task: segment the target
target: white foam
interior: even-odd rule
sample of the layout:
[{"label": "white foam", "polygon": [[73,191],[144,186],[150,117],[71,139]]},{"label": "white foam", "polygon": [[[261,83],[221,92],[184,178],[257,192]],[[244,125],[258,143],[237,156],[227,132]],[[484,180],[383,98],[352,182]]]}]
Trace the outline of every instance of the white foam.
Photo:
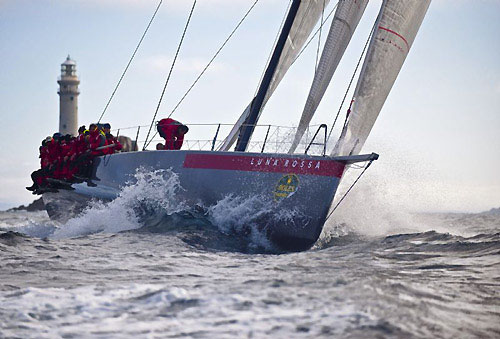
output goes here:
[{"label": "white foam", "polygon": [[95,201],[77,217],[70,219],[67,223],[56,230],[53,235],[54,238],[62,238],[73,237],[100,232],[113,233],[140,228],[139,213],[145,209],[160,213],[172,214],[185,208],[185,204],[178,200],[177,192],[182,189],[180,185],[178,175],[170,170],[147,170],[143,168],[138,168],[133,180],[123,187],[117,198],[109,202]]},{"label": "white foam", "polygon": [[[136,322],[129,324],[127,312],[131,311],[136,313],[140,310],[151,310],[169,307],[173,303],[180,300],[188,300],[189,296],[186,290],[177,287],[167,288],[163,286],[150,284],[132,284],[110,289],[97,286],[85,286],[72,289],[58,288],[39,288],[29,287],[17,292],[0,292],[0,299],[3,311],[9,313],[10,321],[22,324],[27,334],[36,331],[38,337],[47,338],[64,336],[65,333],[90,333],[91,331],[118,332],[125,330],[133,332],[141,329]],[[165,329],[166,325],[159,320],[152,319],[142,326],[143,330],[152,330],[156,327]],[[2,333],[14,336],[14,333],[7,332]]]},{"label": "white foam", "polygon": [[[327,299],[307,306],[294,302],[295,297],[280,295],[273,291],[255,291],[251,293],[245,290],[229,290],[215,286],[188,289],[162,284],[148,284],[136,283],[113,287],[92,285],[72,288],[27,288],[13,292],[0,292],[0,314],[9,316],[8,323],[18,325],[13,328],[0,330],[0,334],[7,336],[26,337],[36,333],[37,338],[49,338],[70,336],[83,337],[93,336],[114,337],[146,337],[187,336],[191,333],[201,332],[210,337],[224,337],[228,333],[252,333],[258,337],[267,337],[266,333],[275,328],[277,337],[293,337],[297,335],[296,329],[297,323],[314,323],[308,336],[319,336],[322,326],[333,326],[338,334],[350,326],[354,317],[363,325],[374,323],[368,314],[360,313],[354,305],[336,303],[333,307]],[[276,299],[277,303],[268,303],[269,299]]]},{"label": "white foam", "polygon": [[209,219],[212,224],[216,225],[221,232],[228,234],[232,232],[241,233],[249,230],[251,245],[257,246],[261,246],[267,249],[271,249],[272,245],[262,230],[256,222],[261,217],[272,211],[268,204],[262,196],[256,196],[244,197],[232,195],[228,195],[218,202],[213,206],[209,207],[208,212]]}]

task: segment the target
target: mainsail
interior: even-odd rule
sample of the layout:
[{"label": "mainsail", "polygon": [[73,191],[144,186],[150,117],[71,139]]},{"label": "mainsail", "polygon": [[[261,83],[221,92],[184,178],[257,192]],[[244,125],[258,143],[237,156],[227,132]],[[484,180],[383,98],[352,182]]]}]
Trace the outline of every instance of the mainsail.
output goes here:
[{"label": "mainsail", "polygon": [[377,25],[368,50],[353,97],[354,101],[349,114],[347,122],[331,155],[351,155],[359,153],[369,134],[398,75],[417,33],[429,6],[431,0],[384,0],[379,15]]},{"label": "mainsail", "polygon": [[[298,7],[295,15],[284,46],[281,52],[277,66],[275,71],[263,97],[262,104],[258,110],[257,121],[260,116],[260,112],[281,81],[302,48],[322,14],[324,7],[328,5],[329,0],[294,0],[292,6],[297,3]],[[219,151],[228,151],[235,141],[240,131],[251,111],[252,105],[255,101],[255,97],[244,111],[219,149]],[[262,83],[258,86],[261,87]]]},{"label": "mainsail", "polygon": [[340,0],[338,4],[322,54],[313,80],[296,134],[289,153],[293,153],[296,149],[305,131],[317,109],[321,100],[346,49],[357,26],[365,10],[368,0]]}]

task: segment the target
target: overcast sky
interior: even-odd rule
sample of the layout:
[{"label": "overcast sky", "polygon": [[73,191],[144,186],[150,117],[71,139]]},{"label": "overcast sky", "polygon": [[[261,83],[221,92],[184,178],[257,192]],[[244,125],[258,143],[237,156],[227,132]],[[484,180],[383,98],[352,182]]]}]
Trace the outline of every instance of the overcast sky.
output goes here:
[{"label": "overcast sky", "polygon": [[[476,212],[500,206],[500,0],[433,0],[410,53],[363,151],[380,153],[381,158],[369,169],[361,184],[383,204],[393,204],[417,211],[457,211]],[[29,173],[39,167],[38,148],[41,139],[58,130],[59,103],[56,83],[61,64],[69,53],[77,63],[77,73],[81,80],[79,103],[79,124],[88,124],[97,120],[158,2],[153,0],[0,0],[0,113],[3,128],[0,151],[0,209],[32,201],[34,197],[23,188],[30,185]],[[233,123],[253,96],[288,4],[288,0],[261,0],[203,78],[172,117],[187,123]],[[151,120],[192,2],[188,0],[165,0],[143,44],[104,118],[115,128],[149,124]],[[255,0],[199,0],[175,69],[159,113],[166,116]],[[297,125],[313,76],[317,43],[316,39],[291,69],[267,105],[260,122],[264,124]],[[331,124],[382,1],[371,0],[313,122]]]}]

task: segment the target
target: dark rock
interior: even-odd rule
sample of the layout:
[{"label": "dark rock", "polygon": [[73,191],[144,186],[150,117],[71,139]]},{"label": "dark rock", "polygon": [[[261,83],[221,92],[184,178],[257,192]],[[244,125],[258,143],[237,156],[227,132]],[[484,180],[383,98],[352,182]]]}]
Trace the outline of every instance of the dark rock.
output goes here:
[{"label": "dark rock", "polygon": [[45,206],[43,202],[42,198],[41,198],[34,200],[32,203],[27,206],[21,205],[21,206],[9,209],[8,211],[17,211],[24,210],[29,212],[40,211],[45,210]]},{"label": "dark rock", "polygon": [[492,208],[488,211],[486,211],[478,213],[478,215],[500,215],[500,207],[498,208]]},{"label": "dark rock", "polygon": [[490,214],[500,215],[500,208],[492,208],[490,211],[486,212],[483,213]]},{"label": "dark rock", "polygon": [[121,135],[117,137],[118,140],[122,146],[123,147],[121,151],[123,152],[127,152],[138,151],[138,147],[134,139],[134,141],[129,137]]}]

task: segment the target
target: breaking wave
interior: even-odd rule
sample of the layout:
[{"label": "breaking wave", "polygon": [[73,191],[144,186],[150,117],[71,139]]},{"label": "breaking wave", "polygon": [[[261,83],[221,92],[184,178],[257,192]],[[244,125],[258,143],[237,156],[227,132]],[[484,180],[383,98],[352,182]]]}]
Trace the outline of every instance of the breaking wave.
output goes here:
[{"label": "breaking wave", "polygon": [[169,170],[157,170],[149,171],[142,168],[137,170],[133,180],[123,187],[117,198],[109,202],[94,201],[79,215],[57,229],[52,236],[58,238],[74,237],[101,232],[113,233],[135,229],[142,227],[141,218],[146,214],[156,213],[171,214],[185,209],[184,203],[176,198],[178,191],[182,190],[177,174]]},{"label": "breaking wave", "polygon": [[[60,225],[51,221],[23,221],[23,225],[11,230],[34,237],[59,239],[77,237],[98,233],[116,233],[126,231],[132,231],[171,234],[195,246],[201,246],[208,249],[250,252],[276,252],[266,233],[266,224],[270,218],[284,222],[289,218],[298,218],[297,211],[279,208],[268,198],[261,196],[252,196],[230,195],[224,197],[212,206],[193,205],[181,200],[183,190],[177,174],[170,170],[153,170],[140,168],[126,185],[121,190],[117,198],[109,202],[94,201],[79,215]],[[321,236],[314,248],[321,249],[340,244],[399,234],[419,233],[431,231],[462,236],[470,236],[474,231],[470,234],[453,226],[454,221],[414,212],[401,201],[388,200],[387,186],[374,178],[369,185],[361,182],[341,204],[326,223]],[[336,199],[342,198],[343,190],[352,182],[347,178],[338,192]]]},{"label": "breaking wave", "polygon": [[115,233],[127,231],[158,233],[173,233],[192,245],[205,247],[209,249],[250,252],[272,252],[276,250],[266,236],[266,224],[271,217],[278,221],[296,217],[298,212],[293,210],[276,209],[275,204],[261,196],[246,196],[228,195],[212,206],[192,205],[182,200],[183,189],[176,173],[170,170],[152,170],[140,168],[126,185],[122,187],[117,197],[111,201],[94,200],[78,215],[61,224],[48,220],[44,223],[36,222],[18,227],[13,230],[34,237],[59,239],[79,237],[99,233]]},{"label": "breaking wave", "polygon": [[251,246],[256,248],[261,247],[268,251],[273,249],[272,243],[268,240],[262,227],[259,227],[259,221],[268,216],[271,210],[263,197],[259,196],[254,196],[245,198],[240,196],[229,195],[218,201],[215,205],[208,208],[207,215],[211,223],[217,226],[220,231],[226,234],[234,233],[247,235]]}]

